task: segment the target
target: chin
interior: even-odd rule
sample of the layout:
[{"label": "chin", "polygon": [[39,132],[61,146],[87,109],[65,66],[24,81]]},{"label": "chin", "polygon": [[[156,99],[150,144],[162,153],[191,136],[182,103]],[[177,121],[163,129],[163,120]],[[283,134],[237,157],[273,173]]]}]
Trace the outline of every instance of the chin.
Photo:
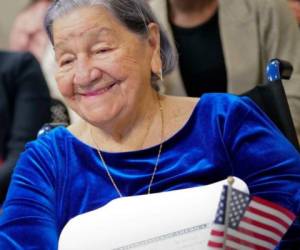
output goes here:
[{"label": "chin", "polygon": [[111,122],[112,121],[120,114],[121,108],[119,107],[112,107],[112,105],[107,105],[107,107],[96,108],[90,109],[92,108],[86,109],[81,109],[78,113],[81,117],[89,123],[95,126],[99,126],[104,125]]}]

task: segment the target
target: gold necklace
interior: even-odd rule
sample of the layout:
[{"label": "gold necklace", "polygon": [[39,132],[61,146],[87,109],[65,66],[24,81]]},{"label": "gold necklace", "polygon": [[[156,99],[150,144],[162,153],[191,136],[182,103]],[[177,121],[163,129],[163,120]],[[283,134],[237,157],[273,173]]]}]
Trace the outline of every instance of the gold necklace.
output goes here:
[{"label": "gold necklace", "polygon": [[[157,170],[160,157],[162,150],[163,143],[164,127],[164,123],[163,110],[159,97],[158,93],[157,95],[158,101],[161,119],[161,138],[158,153],[153,171],[148,187],[147,195],[151,193],[151,187],[153,183],[155,175]],[[121,192],[113,178],[109,170],[101,152],[100,148],[94,139],[94,138],[92,135],[91,126],[90,129],[90,135],[95,145],[96,145],[98,154],[109,178],[116,191],[120,197],[124,197],[123,196]]]}]

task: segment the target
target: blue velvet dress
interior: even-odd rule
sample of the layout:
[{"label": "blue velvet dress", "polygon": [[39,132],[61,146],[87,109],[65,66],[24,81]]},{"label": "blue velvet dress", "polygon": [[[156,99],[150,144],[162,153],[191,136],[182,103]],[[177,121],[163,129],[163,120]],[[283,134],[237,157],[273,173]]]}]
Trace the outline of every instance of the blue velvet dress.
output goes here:
[{"label": "blue velvet dress", "polygon": [[[242,98],[227,94],[207,94],[200,99],[188,121],[175,135],[165,141],[152,188],[152,192],[160,192],[209,184],[224,179],[231,174],[245,180],[252,194],[257,195],[277,203],[299,215],[300,211],[300,156],[296,150],[252,101],[245,97]],[[65,127],[60,127],[28,144],[18,163],[13,175],[10,187],[0,220],[0,249],[57,249],[59,235],[65,224],[75,216],[99,208],[118,196],[100,160],[96,150],[77,139]],[[160,145],[157,145],[143,150],[119,153],[103,152],[103,155],[113,177],[124,196],[137,195],[146,193]],[[278,249],[300,249],[300,223],[296,221],[285,236]]]}]

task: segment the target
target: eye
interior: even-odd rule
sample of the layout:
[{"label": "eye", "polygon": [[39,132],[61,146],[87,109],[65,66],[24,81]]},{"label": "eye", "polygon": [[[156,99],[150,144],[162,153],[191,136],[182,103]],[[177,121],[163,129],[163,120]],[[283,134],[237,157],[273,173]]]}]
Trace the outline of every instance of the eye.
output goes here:
[{"label": "eye", "polygon": [[72,63],[74,60],[72,59],[66,59],[68,60],[64,60],[61,62],[61,66],[67,65]]},{"label": "eye", "polygon": [[102,54],[110,51],[112,49],[108,48],[102,48],[95,50],[94,53],[97,54]]},{"label": "eye", "polygon": [[69,65],[73,63],[75,59],[73,56],[64,56],[66,57],[62,57],[59,61],[59,66],[61,66],[61,67]]}]

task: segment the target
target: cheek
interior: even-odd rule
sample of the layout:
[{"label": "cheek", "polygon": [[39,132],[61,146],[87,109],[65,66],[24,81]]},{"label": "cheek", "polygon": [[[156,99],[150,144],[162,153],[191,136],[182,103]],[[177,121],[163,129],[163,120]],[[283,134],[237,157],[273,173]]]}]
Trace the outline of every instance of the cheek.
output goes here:
[{"label": "cheek", "polygon": [[138,87],[135,85],[140,85],[147,84],[150,80],[151,70],[145,62],[145,60],[137,57],[138,56],[132,55],[123,55],[119,60],[115,62],[111,68],[123,81],[126,80],[127,84],[126,84],[128,88],[134,88]]},{"label": "cheek", "polygon": [[135,47],[136,48],[131,50],[131,53],[126,56],[124,61],[127,61],[124,65],[127,69],[129,71],[136,77],[137,77],[139,81],[141,81],[147,84],[150,80],[151,72],[151,62],[149,54],[147,52],[146,48],[142,47],[140,44]]},{"label": "cheek", "polygon": [[126,51],[122,50],[124,51],[119,51],[115,53],[111,54],[107,57],[103,58],[97,58],[97,62],[96,63],[97,67],[103,71],[120,80],[121,80],[128,77],[126,76],[132,75],[133,72],[137,70],[138,66],[138,62],[135,57],[131,55]]},{"label": "cheek", "polygon": [[58,88],[63,97],[68,98],[72,97],[74,92],[73,86],[72,77],[67,74],[69,73],[58,73],[56,76],[56,80]]},{"label": "cheek", "polygon": [[134,78],[138,76],[143,72],[148,70],[150,73],[150,64],[147,59],[149,57],[145,53],[144,49],[140,49],[141,45],[137,45],[133,46],[129,46],[125,47],[119,49],[119,51],[102,61],[103,70],[105,67],[106,70],[112,73],[112,75],[125,78]]}]

